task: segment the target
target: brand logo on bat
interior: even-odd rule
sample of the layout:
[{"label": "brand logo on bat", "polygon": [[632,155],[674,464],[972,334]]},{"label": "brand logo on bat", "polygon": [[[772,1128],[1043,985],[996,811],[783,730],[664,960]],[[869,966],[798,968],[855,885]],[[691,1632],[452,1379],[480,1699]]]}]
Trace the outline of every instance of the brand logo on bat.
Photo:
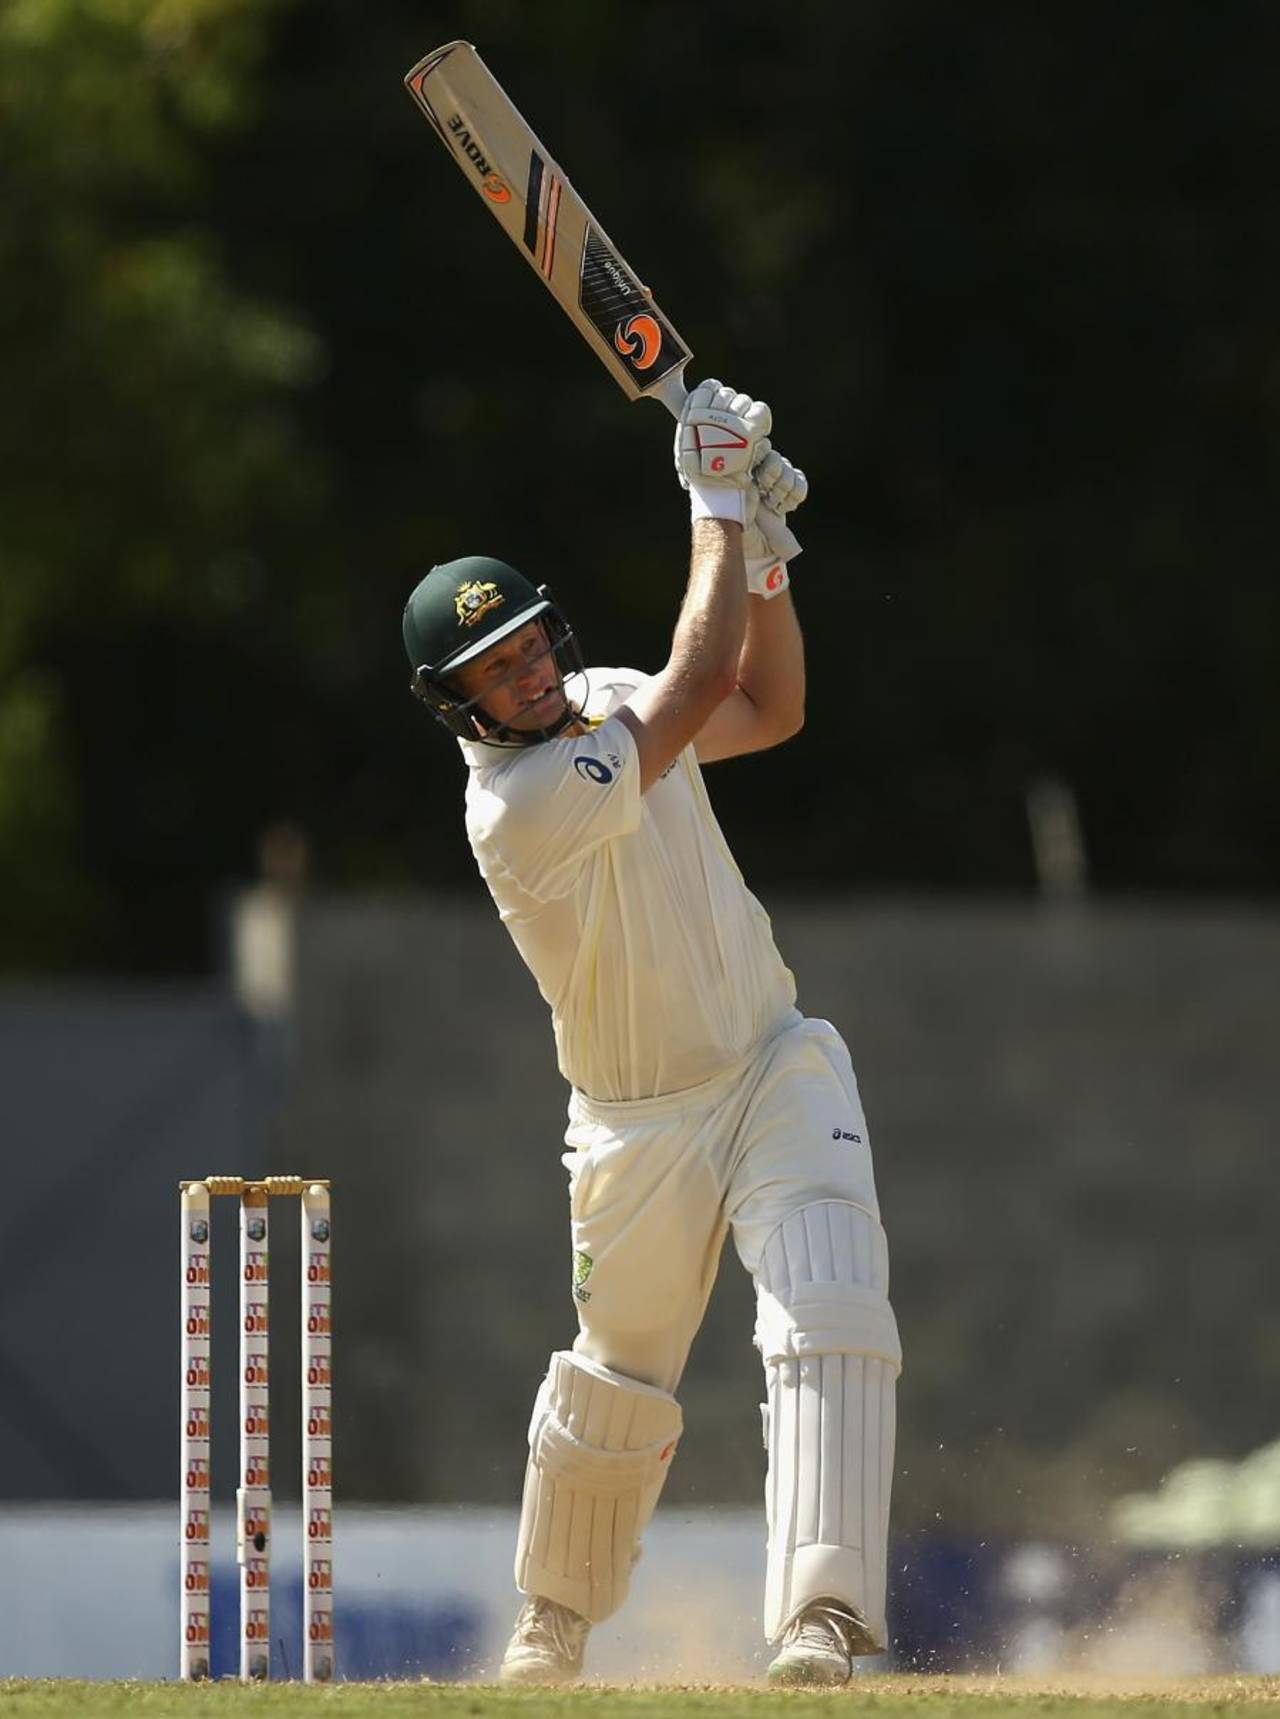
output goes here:
[{"label": "brand logo on bat", "polygon": [[648,314],[636,314],[618,325],[614,332],[613,343],[616,350],[629,359],[633,369],[640,371],[649,369],[657,359],[662,343],[662,332],[656,320]]},{"label": "brand logo on bat", "polygon": [[623,371],[631,383],[650,386],[685,360],[689,353],[652,302],[651,296],[622,262],[598,228],[588,222],[579,267],[578,305],[607,349],[608,358]]},{"label": "brand logo on bat", "polygon": [[480,177],[482,192],[494,202],[503,203],[510,201],[511,192],[480,146],[463,116],[456,112],[446,123],[458,151],[472,163]]},{"label": "brand logo on bat", "polygon": [[613,255],[601,238],[595,249],[595,265],[604,279],[620,296],[636,296],[640,289],[618,258]]},{"label": "brand logo on bat", "polygon": [[455,595],[455,607],[460,624],[471,627],[484,615],[502,604],[504,597],[493,582],[470,581],[460,586]]}]

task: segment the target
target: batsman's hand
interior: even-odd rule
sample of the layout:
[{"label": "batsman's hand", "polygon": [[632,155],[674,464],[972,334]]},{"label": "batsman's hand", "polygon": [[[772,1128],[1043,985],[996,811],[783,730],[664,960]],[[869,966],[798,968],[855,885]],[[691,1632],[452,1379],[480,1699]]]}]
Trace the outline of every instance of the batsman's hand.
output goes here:
[{"label": "batsman's hand", "polygon": [[767,441],[763,444],[764,454],[752,471],[753,483],[759,494],[762,507],[773,515],[781,516],[794,511],[806,500],[808,493],[808,480],[803,472],[770,446]]},{"label": "batsman's hand", "polygon": [[743,544],[748,590],[767,599],[777,595],[790,585],[786,563],[800,553],[801,547],[787,526],[783,517],[803,503],[809,490],[805,474],[769,446],[767,439],[762,445],[765,451],[752,474],[752,486],[747,498]]},{"label": "batsman's hand", "polygon": [[674,452],[677,475],[683,487],[721,485],[745,491],[752,484],[752,474],[773,423],[770,407],[711,378],[697,385],[687,397],[676,429]]}]

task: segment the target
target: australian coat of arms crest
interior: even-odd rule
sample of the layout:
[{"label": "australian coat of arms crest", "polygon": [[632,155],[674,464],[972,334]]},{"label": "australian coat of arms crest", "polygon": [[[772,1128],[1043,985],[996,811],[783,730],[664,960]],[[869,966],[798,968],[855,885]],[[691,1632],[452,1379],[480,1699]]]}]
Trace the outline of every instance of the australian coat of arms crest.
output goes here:
[{"label": "australian coat of arms crest", "polygon": [[484,615],[504,602],[504,597],[495,584],[491,582],[470,581],[460,586],[455,595],[455,607],[461,625],[472,626]]}]

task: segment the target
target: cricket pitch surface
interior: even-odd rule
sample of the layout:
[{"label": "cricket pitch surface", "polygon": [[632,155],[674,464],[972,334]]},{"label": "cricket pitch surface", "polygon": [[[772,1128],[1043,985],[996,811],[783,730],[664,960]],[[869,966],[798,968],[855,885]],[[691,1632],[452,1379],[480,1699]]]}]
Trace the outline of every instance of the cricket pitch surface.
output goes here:
[{"label": "cricket pitch surface", "polygon": [[681,1719],[807,1719],[841,1710],[886,1719],[1150,1719],[1171,1715],[1256,1715],[1265,1707],[1280,1709],[1280,1677],[1227,1677],[1117,1683],[900,1675],[857,1677],[842,1689],[827,1691],[773,1691],[760,1686],[605,1686],[588,1682],[567,1690],[510,1690],[480,1683],[338,1683],[326,1687],[284,1683],[246,1687],[230,1680],[207,1684],[0,1680],[0,1713],[7,1719],[136,1714],[162,1719],[170,1715],[323,1713],[337,1719],[408,1719]]}]

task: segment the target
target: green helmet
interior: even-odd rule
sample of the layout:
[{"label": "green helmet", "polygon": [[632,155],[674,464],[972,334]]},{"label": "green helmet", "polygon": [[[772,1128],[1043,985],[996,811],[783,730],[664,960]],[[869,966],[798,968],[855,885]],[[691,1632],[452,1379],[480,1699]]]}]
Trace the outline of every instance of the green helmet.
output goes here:
[{"label": "green helmet", "polygon": [[411,689],[450,731],[469,740],[531,743],[554,737],[581,714],[569,704],[551,729],[510,730],[497,723],[475,700],[464,700],[446,677],[533,619],[541,619],[560,675],[584,672],[580,649],[569,624],[556,605],[548,586],[537,587],[506,563],[487,556],[467,556],[432,568],[416,587],[405,606],[402,625],[405,646],[413,672]]}]

